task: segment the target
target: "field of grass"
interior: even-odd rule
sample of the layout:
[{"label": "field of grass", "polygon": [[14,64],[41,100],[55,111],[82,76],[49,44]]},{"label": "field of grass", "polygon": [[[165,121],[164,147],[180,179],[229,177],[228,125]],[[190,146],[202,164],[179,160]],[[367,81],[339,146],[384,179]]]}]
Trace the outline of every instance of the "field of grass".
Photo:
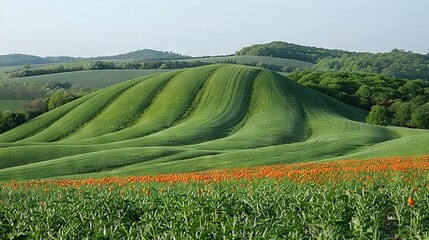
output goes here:
[{"label": "field of grass", "polygon": [[84,179],[43,180],[0,182],[0,235],[9,239],[137,239],[289,239],[427,239],[429,235],[429,186],[428,181],[429,155],[417,157],[396,157],[366,160],[352,160],[253,167],[189,173]]},{"label": "field of grass", "polygon": [[32,100],[0,100],[0,111],[11,110],[11,111],[15,111],[20,104],[27,103],[31,103]]},{"label": "field of grass", "polygon": [[120,176],[197,171],[230,167],[241,167],[352,158],[364,158],[428,154],[429,131],[377,126],[364,123],[367,112],[347,105],[297,83],[271,71],[258,68],[230,64],[222,65],[216,64],[196,68],[166,72],[158,75],[145,76],[102,89],[40,116],[12,130],[0,135],[0,180],[47,178],[58,177],[66,178]]},{"label": "field of grass", "polygon": [[295,66],[301,69],[308,69],[313,67],[315,65],[312,63],[290,59],[280,58],[261,56],[224,56],[220,57],[213,57],[195,58],[191,59],[179,60],[180,61],[197,61],[213,63],[219,63],[224,62],[230,60],[237,61],[235,62],[243,64],[258,63],[262,63],[280,66],[284,67],[289,66]]},{"label": "field of grass", "polygon": [[170,71],[172,70],[152,69],[123,69],[119,70],[99,70],[83,71],[60,73],[44,75],[21,78],[10,80],[19,83],[28,82],[32,82],[45,83],[50,81],[67,82],[84,85],[95,89],[100,89],[109,86],[135,78],[143,76],[166,72]]}]

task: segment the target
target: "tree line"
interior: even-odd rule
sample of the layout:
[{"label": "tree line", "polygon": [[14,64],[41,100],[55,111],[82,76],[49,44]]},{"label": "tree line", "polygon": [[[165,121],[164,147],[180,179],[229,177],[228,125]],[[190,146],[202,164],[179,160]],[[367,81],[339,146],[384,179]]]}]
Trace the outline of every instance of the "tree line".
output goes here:
[{"label": "tree line", "polygon": [[327,58],[319,60],[315,66],[315,69],[323,71],[348,71],[364,73],[378,74],[382,74],[390,77],[410,79],[419,79],[429,80],[429,56],[401,50],[395,49],[388,53],[379,53],[375,54],[369,53],[358,55],[337,57],[333,58]]},{"label": "tree line", "polygon": [[355,53],[341,50],[335,50],[313,47],[303,46],[295,44],[284,42],[279,41],[275,41],[270,43],[264,44],[257,44],[247,47],[245,47],[240,50],[236,52],[236,55],[246,55],[263,56],[267,56],[292,59],[304,61],[313,63],[317,63],[321,59],[329,57],[338,57],[354,55],[359,55],[359,53]]},{"label": "tree line", "polygon": [[[27,104],[28,103],[21,104],[16,111],[0,111],[0,133],[7,131],[28,121],[48,111],[65,104],[92,91],[90,88],[75,84],[68,83],[52,82],[42,84],[33,82],[31,83],[25,83],[21,84],[13,83],[0,85],[0,99],[4,100],[15,99],[34,99],[31,103]],[[1,93],[9,93],[5,94],[1,95]]]},{"label": "tree line", "polygon": [[304,46],[283,42],[278,41],[265,44],[258,44],[246,47],[236,52],[236,55],[245,55],[268,56],[292,59],[315,63],[314,69],[322,71],[345,71],[385,75],[390,77],[410,79],[418,79],[429,80],[429,54],[425,55],[402,50],[394,49],[390,52],[384,53],[361,53]]},{"label": "tree line", "polygon": [[62,65],[56,65],[52,67],[47,67],[37,68],[27,67],[27,69],[10,73],[10,78],[17,78],[49,74],[67,72],[77,71],[92,70],[100,70],[123,69],[180,69],[201,66],[209,64],[209,63],[198,61],[159,61],[137,62],[139,61],[131,62],[121,62],[99,61],[95,61],[86,63],[81,66],[70,67],[66,67]]},{"label": "tree line", "polygon": [[414,80],[405,80],[381,75],[347,72],[320,72],[312,70],[298,70],[289,75],[288,77],[300,83],[333,97],[350,105],[371,111],[367,122],[383,125],[387,124],[387,119],[392,119],[391,123],[399,126],[429,129],[429,82],[420,79]]}]

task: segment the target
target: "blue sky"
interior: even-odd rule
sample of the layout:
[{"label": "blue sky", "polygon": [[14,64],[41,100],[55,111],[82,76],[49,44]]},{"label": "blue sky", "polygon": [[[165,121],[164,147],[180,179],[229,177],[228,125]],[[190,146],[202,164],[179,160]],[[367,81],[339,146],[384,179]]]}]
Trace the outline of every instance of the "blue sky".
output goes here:
[{"label": "blue sky", "polygon": [[257,43],[264,43],[277,40],[312,46],[358,51],[383,52],[396,48],[423,53],[429,53],[429,0],[421,0],[267,0],[263,1],[249,0],[216,0],[160,0],[156,1],[136,0],[75,0],[71,1],[59,0],[0,0],[0,54],[23,53],[44,56],[60,55],[79,56],[89,56],[112,55],[146,48],[176,52],[193,56],[229,54],[245,46]]}]

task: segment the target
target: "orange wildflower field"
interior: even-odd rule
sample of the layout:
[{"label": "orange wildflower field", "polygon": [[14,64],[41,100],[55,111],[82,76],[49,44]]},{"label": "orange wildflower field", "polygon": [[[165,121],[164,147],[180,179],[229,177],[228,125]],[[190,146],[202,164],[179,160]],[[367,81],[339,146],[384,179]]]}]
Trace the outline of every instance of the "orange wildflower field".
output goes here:
[{"label": "orange wildflower field", "polygon": [[13,239],[17,237],[34,238],[211,238],[241,238],[334,239],[338,238],[357,239],[409,239],[429,237],[429,155],[421,156],[380,158],[364,160],[347,160],[227,169],[200,172],[104,178],[100,179],[43,179],[27,181],[0,182],[0,235]]}]

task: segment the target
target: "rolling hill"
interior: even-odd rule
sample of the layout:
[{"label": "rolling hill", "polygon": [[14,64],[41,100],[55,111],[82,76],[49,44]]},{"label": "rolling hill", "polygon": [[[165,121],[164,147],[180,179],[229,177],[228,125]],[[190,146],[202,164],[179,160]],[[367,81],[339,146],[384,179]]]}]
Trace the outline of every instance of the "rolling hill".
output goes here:
[{"label": "rolling hill", "polygon": [[428,154],[429,131],[377,126],[363,123],[367,112],[347,105],[268,70],[246,66],[217,64],[147,76],[120,83],[90,94],[57,108],[5,133],[0,135],[0,180],[63,177],[99,177],[113,175],[134,175],[202,170],[209,169],[347,158],[362,158],[398,155]]},{"label": "rolling hill", "polygon": [[189,56],[185,56],[180,54],[164,51],[160,51],[148,49],[144,49],[116,55],[108,56],[103,56],[87,58],[79,57],[59,56],[55,56],[41,57],[32,55],[22,54],[14,54],[0,55],[0,67],[15,66],[30,64],[48,64],[65,63],[79,61],[107,60],[174,60],[178,59],[189,58]]}]

